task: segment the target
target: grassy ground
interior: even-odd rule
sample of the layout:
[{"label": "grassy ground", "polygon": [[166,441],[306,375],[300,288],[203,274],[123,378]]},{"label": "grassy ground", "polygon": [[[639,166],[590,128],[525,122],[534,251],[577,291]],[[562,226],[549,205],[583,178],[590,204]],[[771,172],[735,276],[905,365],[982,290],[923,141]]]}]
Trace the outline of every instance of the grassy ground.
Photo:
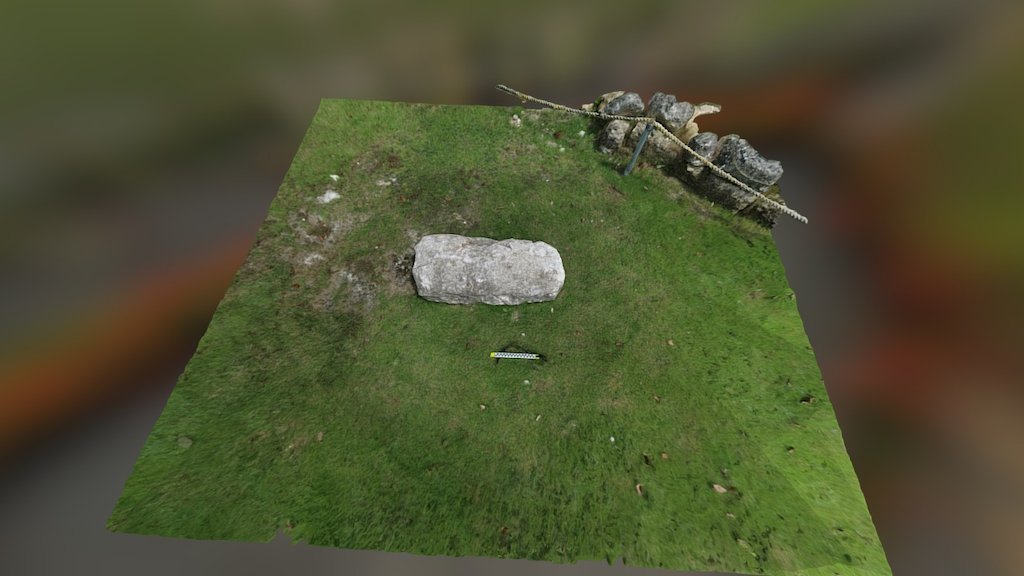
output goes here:
[{"label": "grassy ground", "polygon": [[[595,152],[591,124],[574,116],[514,108],[437,106],[324,100],[243,266],[238,272],[147,442],[109,523],[111,530],[205,539],[269,540],[280,530],[311,544],[434,555],[530,558],[562,562],[623,557],[628,564],[689,570],[812,575],[889,573],[770,234],[699,199],[653,167],[642,166],[629,177],[620,176],[622,160]],[[546,241],[561,252],[567,279],[556,301],[510,307],[441,305],[417,298],[410,276],[412,247],[421,235],[441,232]],[[546,363],[489,360],[488,353],[511,344],[546,355]],[[340,196],[327,204],[316,201],[329,188]],[[513,112],[523,117],[521,128],[509,124]]]}]

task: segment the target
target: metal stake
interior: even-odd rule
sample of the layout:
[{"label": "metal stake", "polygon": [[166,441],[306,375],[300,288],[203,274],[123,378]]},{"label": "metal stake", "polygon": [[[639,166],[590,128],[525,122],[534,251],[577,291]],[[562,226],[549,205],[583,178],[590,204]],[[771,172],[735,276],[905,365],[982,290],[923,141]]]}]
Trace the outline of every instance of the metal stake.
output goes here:
[{"label": "metal stake", "polygon": [[624,176],[628,176],[634,167],[645,144],[654,127],[654,121],[648,123],[641,135],[638,142],[631,159],[623,174]]}]

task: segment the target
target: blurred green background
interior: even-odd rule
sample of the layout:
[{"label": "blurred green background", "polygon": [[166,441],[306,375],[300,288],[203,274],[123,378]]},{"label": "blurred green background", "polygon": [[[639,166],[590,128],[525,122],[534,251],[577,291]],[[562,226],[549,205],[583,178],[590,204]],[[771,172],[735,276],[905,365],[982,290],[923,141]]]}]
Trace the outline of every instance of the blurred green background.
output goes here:
[{"label": "blurred green background", "polygon": [[[6,3],[0,23],[0,489],[1,508],[40,518],[31,487],[63,470],[94,476],[103,498],[68,497],[60,517],[81,519],[82,531],[33,535],[23,528],[0,528],[0,540],[21,543],[0,567],[31,568],[57,540],[81,570],[111,542],[102,528],[105,519],[162,403],[248,249],[321,97],[463,104],[517,105],[493,86],[500,83],[551,100],[577,106],[608,90],[665,91],[692,102],[717,101],[724,110],[701,121],[702,130],[739,134],[787,169],[780,186],[789,204],[811,219],[807,226],[783,217],[774,233],[878,531],[896,574],[1024,574],[1024,390],[1024,303],[1024,209],[1024,113],[1024,4],[993,1],[704,2],[456,3],[294,1],[290,2],[14,2]],[[107,467],[99,457],[66,464],[87,445],[119,464]],[[157,402],[140,418],[131,415],[143,396]],[[126,422],[122,428],[100,431],[104,422]]]}]

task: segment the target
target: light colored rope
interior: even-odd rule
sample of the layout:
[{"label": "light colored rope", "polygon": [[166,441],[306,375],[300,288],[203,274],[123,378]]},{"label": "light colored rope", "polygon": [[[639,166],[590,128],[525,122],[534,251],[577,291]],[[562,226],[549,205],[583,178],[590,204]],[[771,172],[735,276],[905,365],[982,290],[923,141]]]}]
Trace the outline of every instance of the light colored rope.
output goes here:
[{"label": "light colored rope", "polygon": [[501,84],[496,87],[502,91],[518,98],[523,102],[530,101],[558,110],[573,114],[608,120],[622,120],[647,124],[651,124],[662,133],[695,157],[714,173],[766,203],[793,218],[804,223],[808,223],[808,219],[794,210],[768,197],[740,181],[705,157],[697,153],[654,118],[614,115],[574,108],[536,98]]}]

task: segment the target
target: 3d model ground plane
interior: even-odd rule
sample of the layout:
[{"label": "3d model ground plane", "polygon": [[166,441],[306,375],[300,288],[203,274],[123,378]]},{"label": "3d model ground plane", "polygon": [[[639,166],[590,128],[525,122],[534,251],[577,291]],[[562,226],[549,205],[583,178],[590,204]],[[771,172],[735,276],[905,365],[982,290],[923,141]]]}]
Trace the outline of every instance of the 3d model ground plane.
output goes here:
[{"label": "3d model ground plane", "polygon": [[574,113],[522,103],[507,107],[434,105],[352,100],[323,100],[249,252],[167,402],[107,524],[115,532],[198,539],[269,541],[282,531],[297,543],[429,555],[519,558],[565,563],[594,559],[675,570],[816,576],[891,575],[770,232],[776,217],[804,218],[781,200],[778,167],[738,137],[702,134],[693,119],[718,109],[656,94],[646,105],[633,93],[611,93]]}]

